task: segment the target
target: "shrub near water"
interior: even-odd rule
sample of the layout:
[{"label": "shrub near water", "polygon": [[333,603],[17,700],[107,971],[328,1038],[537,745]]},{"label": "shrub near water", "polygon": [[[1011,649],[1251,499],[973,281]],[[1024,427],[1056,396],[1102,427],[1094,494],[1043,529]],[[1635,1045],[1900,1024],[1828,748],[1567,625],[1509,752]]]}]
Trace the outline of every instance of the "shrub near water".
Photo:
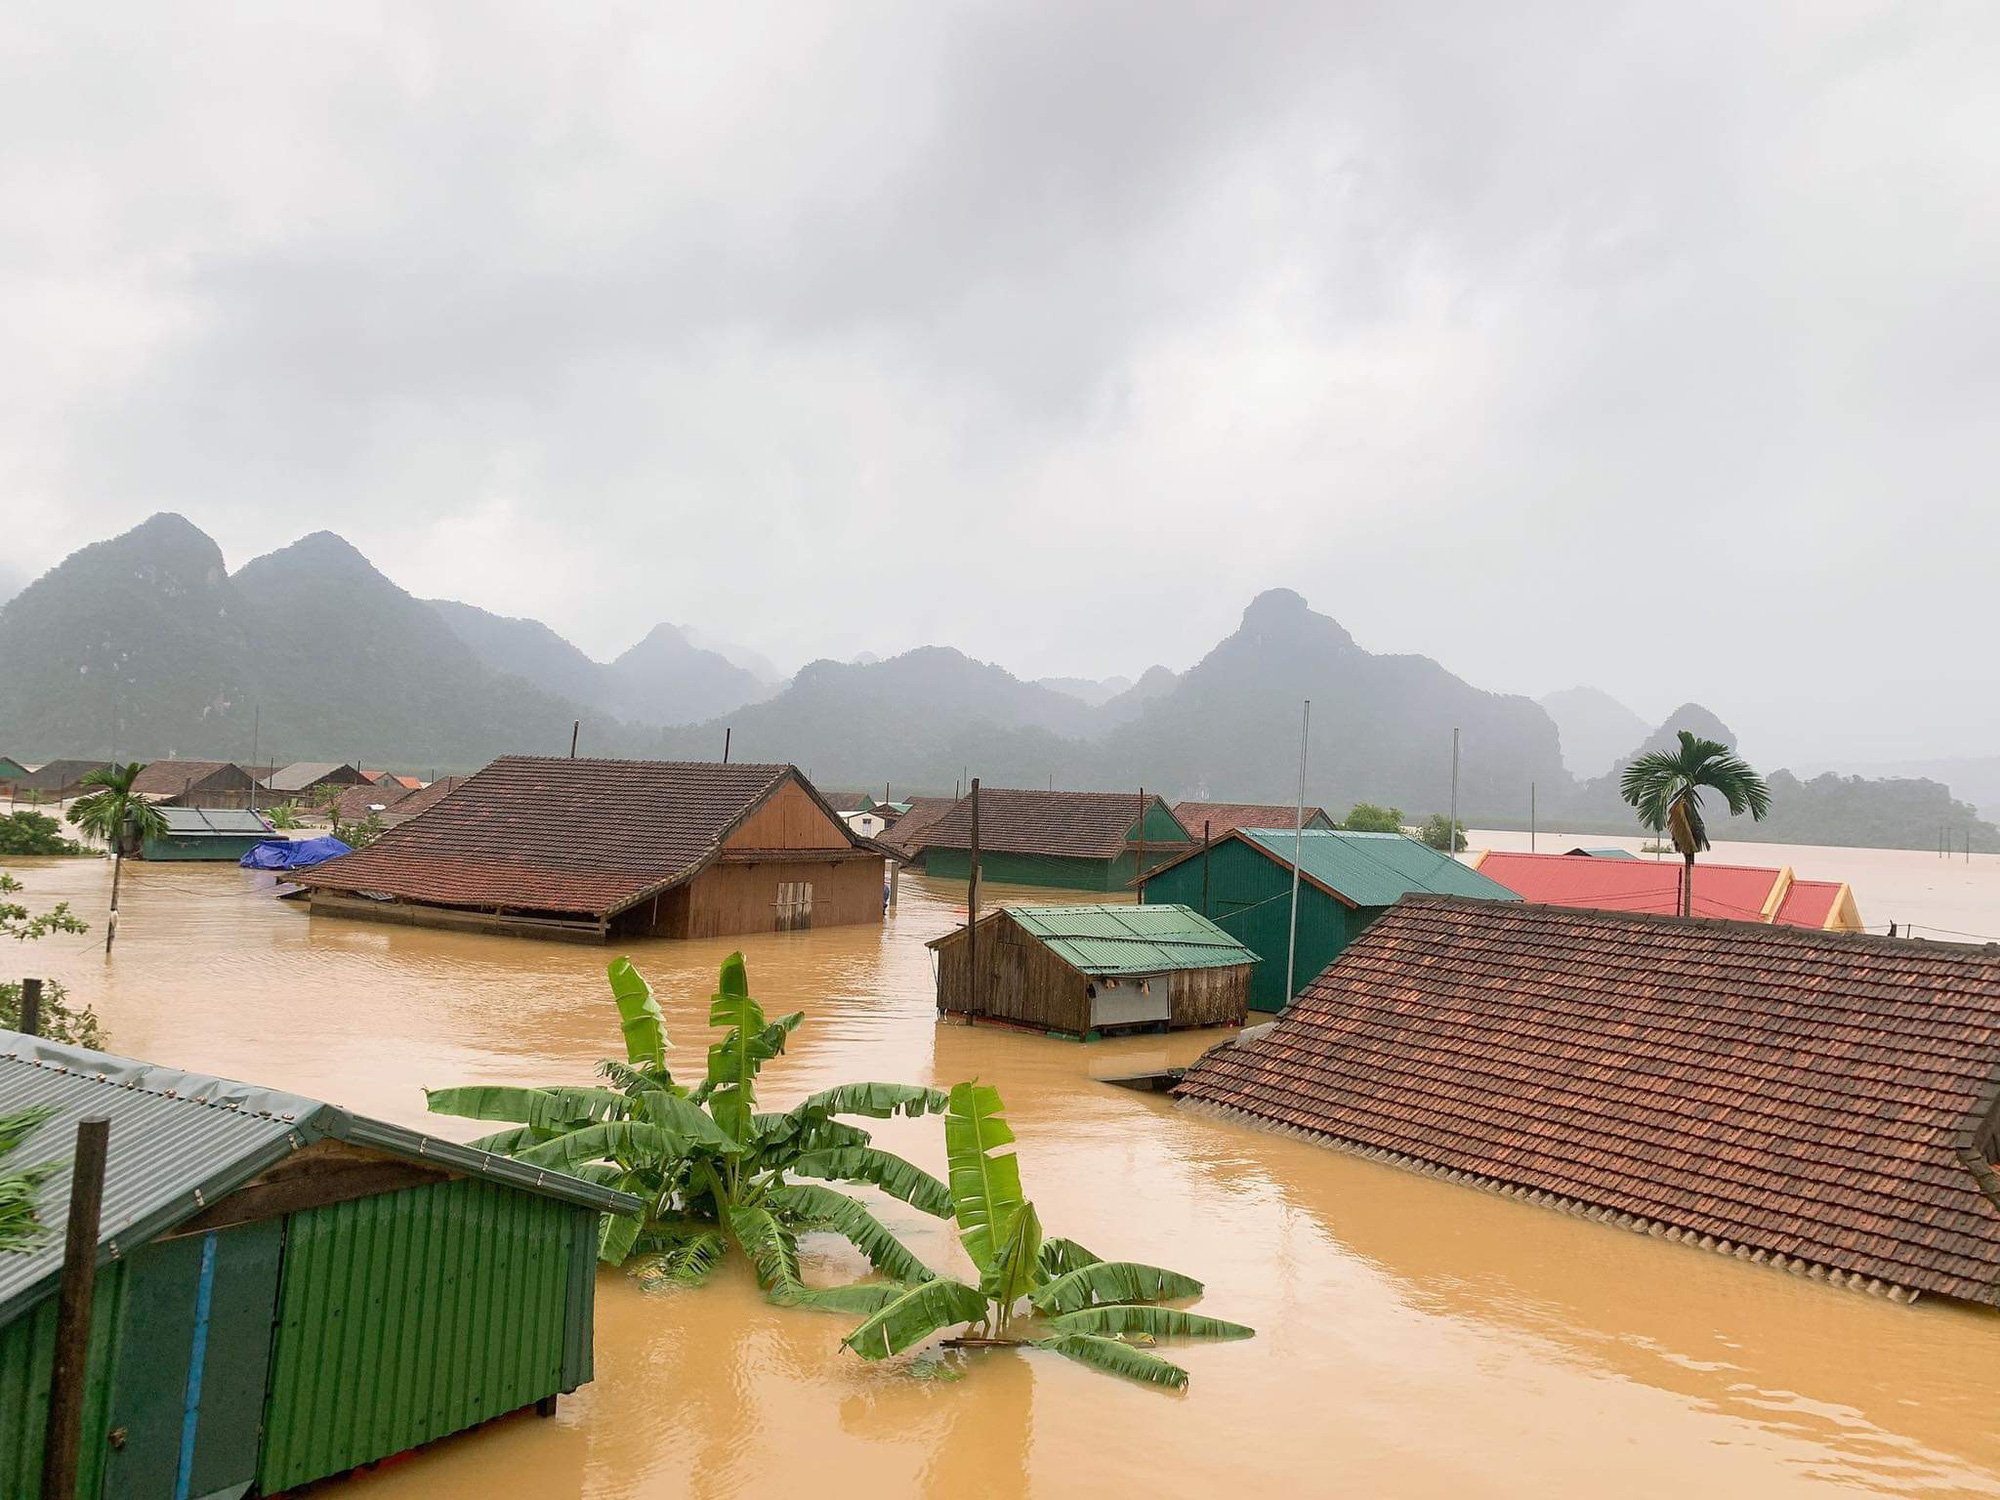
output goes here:
[{"label": "shrub near water", "polygon": [[81,844],[62,835],[62,826],[55,818],[36,812],[20,810],[0,818],[0,855],[25,856],[41,855],[72,856],[92,853]]}]

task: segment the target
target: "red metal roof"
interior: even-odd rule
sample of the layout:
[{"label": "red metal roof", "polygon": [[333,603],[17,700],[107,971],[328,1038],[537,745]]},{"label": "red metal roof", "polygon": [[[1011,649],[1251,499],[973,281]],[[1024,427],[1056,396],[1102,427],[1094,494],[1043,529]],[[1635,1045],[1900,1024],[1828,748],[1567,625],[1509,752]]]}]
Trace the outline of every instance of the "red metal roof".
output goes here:
[{"label": "red metal roof", "polygon": [[1799,880],[1795,877],[1781,902],[1775,919],[1779,924],[1819,929],[1825,928],[1833,915],[1843,887],[1840,882]]},{"label": "red metal roof", "polygon": [[[585,914],[602,918],[688,878],[714,858],[731,828],[789,779],[818,796],[791,765],[601,760],[513,756],[501,758],[465,781],[420,816],[390,829],[368,848],[296,874],[299,884],[343,890],[374,891],[432,904]],[[391,808],[399,814],[430,792],[427,788]]]},{"label": "red metal roof", "polygon": [[[1494,850],[1486,853],[1476,868],[1529,902],[1570,907],[1671,915],[1676,913],[1681,865],[1678,858],[1623,860],[1561,854],[1520,853]],[[1696,862],[1694,915],[1721,919],[1761,921],[1782,873],[1779,869]]]},{"label": "red metal roof", "polygon": [[1186,1074],[1177,1097],[1419,1165],[1657,1225],[1672,1233],[1914,1289],[2000,1306],[2000,1086],[2000,949],[1417,895],[1394,906],[1319,976],[1267,1032],[1211,1051]]}]

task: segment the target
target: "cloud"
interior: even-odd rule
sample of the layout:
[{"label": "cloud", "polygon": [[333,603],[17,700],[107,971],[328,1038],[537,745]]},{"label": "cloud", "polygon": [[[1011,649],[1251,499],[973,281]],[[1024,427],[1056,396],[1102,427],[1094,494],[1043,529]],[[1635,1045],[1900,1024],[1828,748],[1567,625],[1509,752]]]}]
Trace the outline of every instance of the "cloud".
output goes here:
[{"label": "cloud", "polygon": [[162,507],[185,511],[237,562],[321,526],[341,531],[410,588],[542,617],[605,657],[663,619],[689,620],[786,661],[945,641],[1028,674],[1187,665],[1263,586],[1292,585],[1375,649],[1423,650],[1482,684],[1537,692],[1585,680],[1640,702],[1702,698],[1769,756],[1820,759],[1976,748],[2000,729],[1985,660],[1984,564],[2000,533],[1981,486],[1993,467],[1996,57],[2000,18],[1984,7],[1117,5],[458,8],[391,4],[229,16],[111,6],[0,22],[0,192],[36,208],[0,227],[0,319],[18,353],[0,372],[0,481],[27,569]]}]

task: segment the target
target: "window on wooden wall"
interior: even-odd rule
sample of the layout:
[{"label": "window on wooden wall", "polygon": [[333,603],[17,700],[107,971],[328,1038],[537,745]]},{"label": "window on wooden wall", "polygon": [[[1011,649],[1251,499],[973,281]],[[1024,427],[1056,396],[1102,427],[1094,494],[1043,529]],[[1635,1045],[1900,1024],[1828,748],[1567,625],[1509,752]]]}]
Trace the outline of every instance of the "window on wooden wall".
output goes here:
[{"label": "window on wooden wall", "polygon": [[777,884],[777,898],[775,904],[777,930],[785,930],[811,928],[813,887],[810,881],[784,881]]}]

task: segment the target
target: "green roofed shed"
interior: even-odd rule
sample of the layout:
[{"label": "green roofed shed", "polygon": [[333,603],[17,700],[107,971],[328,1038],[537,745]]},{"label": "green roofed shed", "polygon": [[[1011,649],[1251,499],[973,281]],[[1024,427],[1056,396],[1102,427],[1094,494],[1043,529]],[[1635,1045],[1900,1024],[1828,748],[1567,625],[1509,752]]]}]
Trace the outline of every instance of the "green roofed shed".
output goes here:
[{"label": "green roofed shed", "polygon": [[528,1405],[552,1409],[554,1397],[589,1381],[598,1227],[602,1213],[637,1211],[630,1196],[298,1096],[0,1031],[0,1117],[30,1109],[47,1115],[17,1146],[9,1165],[58,1163],[35,1197],[42,1236],[25,1251],[0,1254],[0,1496],[38,1492],[74,1131],[79,1119],[102,1114],[110,1124],[77,1495],[102,1498],[273,1494],[410,1448]]},{"label": "green roofed shed", "polygon": [[[1189,904],[1261,957],[1248,1000],[1252,1009],[1278,1011],[1379,916],[1403,896],[1418,892],[1498,900],[1519,900],[1512,891],[1447,855],[1403,834],[1281,829],[1238,829],[1147,874],[1141,888],[1144,903]],[[1300,871],[1296,960],[1291,984],[1284,972],[1291,941],[1290,902],[1295,837]]]},{"label": "green roofed shed", "polygon": [[1136,906],[1086,903],[1056,906],[1006,906],[980,918],[977,944],[968,944],[966,928],[960,927],[928,944],[936,955],[938,1007],[942,1013],[1001,1021],[1070,1036],[1093,1037],[1108,1030],[1178,1028],[1241,1023],[1258,955],[1191,908],[1177,905]]}]

